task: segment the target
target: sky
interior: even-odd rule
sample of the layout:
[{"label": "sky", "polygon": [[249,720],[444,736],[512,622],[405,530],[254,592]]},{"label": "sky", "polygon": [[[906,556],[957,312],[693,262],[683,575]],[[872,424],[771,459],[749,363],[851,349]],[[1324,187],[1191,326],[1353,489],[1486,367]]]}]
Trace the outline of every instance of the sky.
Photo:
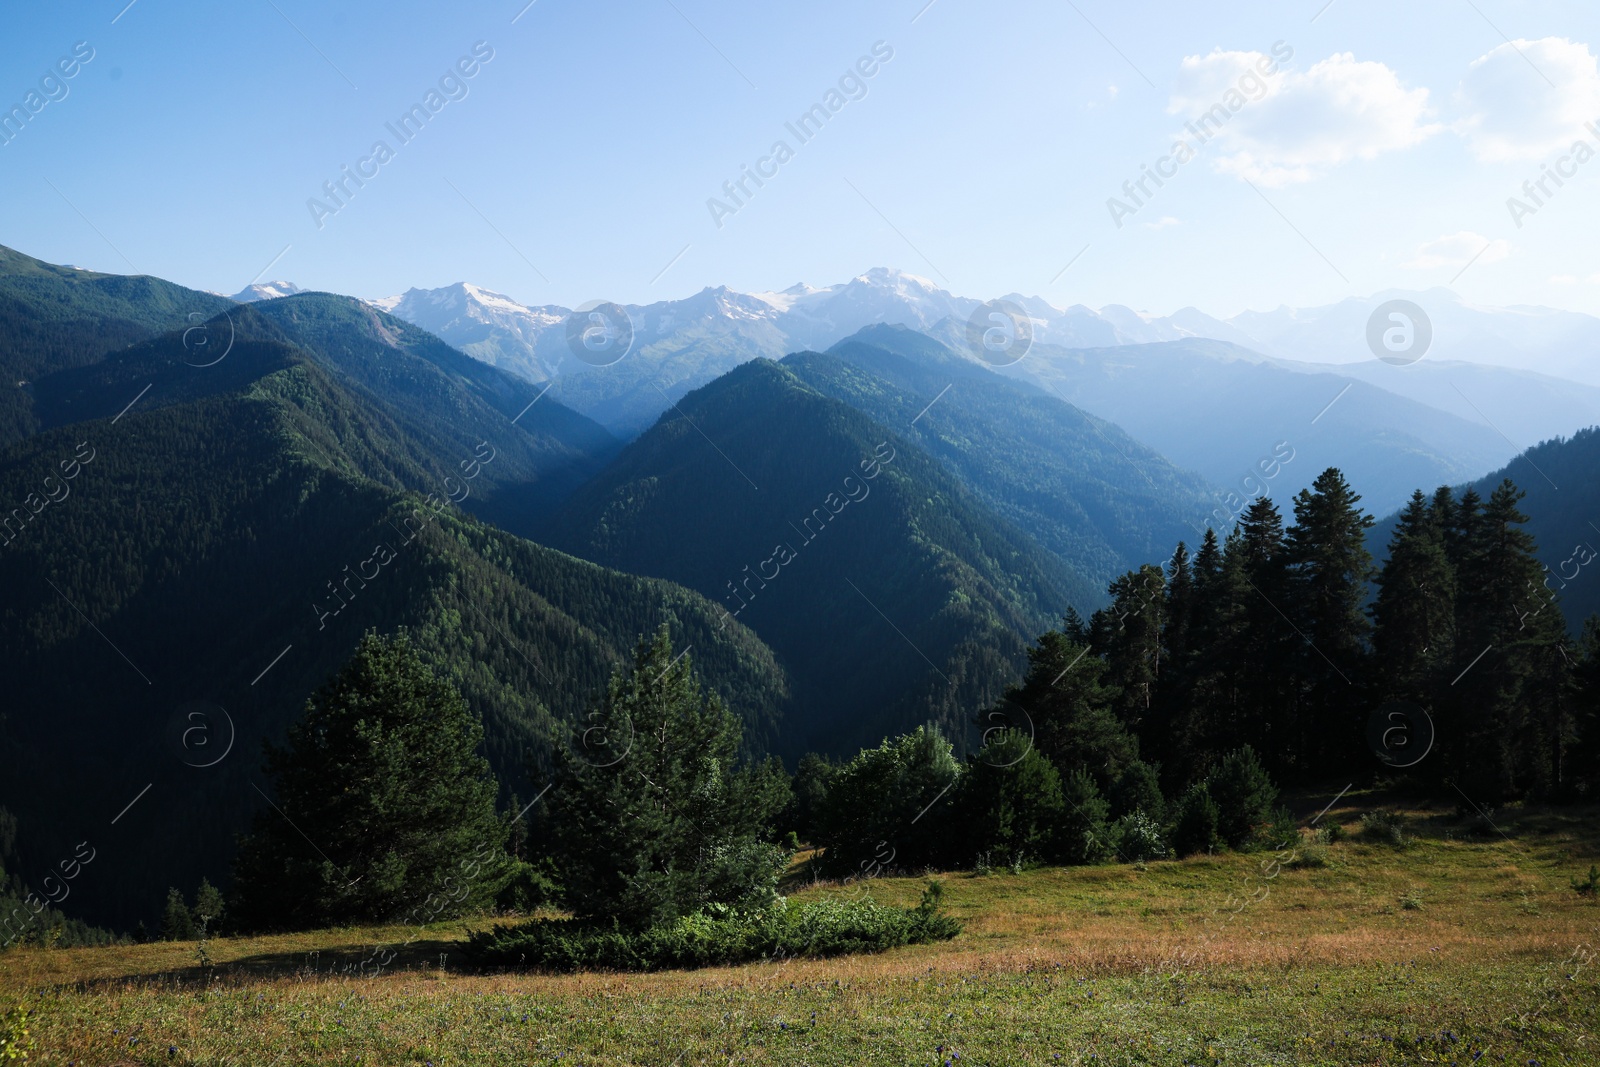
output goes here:
[{"label": "sky", "polygon": [[1600,314],[1600,126],[1600,5],[1578,0],[1249,0],[1233,4],[931,0],[734,4],[702,0],[515,0],[442,4],[243,0],[225,5],[169,0],[98,0],[12,8],[0,46],[0,196],[0,243],[46,260],[119,273],[147,273],[223,294],[269,278],[371,298],[467,280],[531,304],[646,303],[721,285],[749,292],[842,281],[875,266],[902,267],[961,295],[1037,294],[1059,305],[1119,303],[1162,314],[1192,305],[1213,314],[1324,304],[1386,290],[1449,286],[1474,304],[1537,304]]}]

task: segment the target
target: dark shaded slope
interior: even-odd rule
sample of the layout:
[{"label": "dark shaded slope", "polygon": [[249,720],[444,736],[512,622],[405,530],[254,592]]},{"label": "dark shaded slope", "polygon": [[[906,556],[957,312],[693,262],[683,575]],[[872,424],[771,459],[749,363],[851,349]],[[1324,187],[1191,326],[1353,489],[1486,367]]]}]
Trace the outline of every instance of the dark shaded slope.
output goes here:
[{"label": "dark shaded slope", "polygon": [[1096,593],[1024,534],[992,515],[934,460],[863,413],[814,391],[781,365],[757,359],[689,395],[565,504],[550,532],[552,542],[619,569],[669,578],[716,598],[777,652],[795,680],[796,712],[786,720],[783,749],[843,752],[932,718],[957,735],[1019,669],[1028,641],[1074,602],[1085,603]]},{"label": "dark shaded slope", "polygon": [[[205,395],[42,432],[0,457],[0,591],[0,660],[9,666],[0,739],[0,803],[21,817],[24,876],[35,877],[87,836],[101,852],[69,903],[73,914],[125,926],[157,909],[167,885],[224,876],[234,835],[262,800],[260,740],[280,736],[312,690],[344,660],[364,628],[407,626],[485,720],[487,754],[505,782],[520,781],[527,753],[547,745],[557,723],[577,721],[639,636],[667,620],[711,682],[746,721],[750,745],[758,749],[773,736],[788,686],[771,653],[745,627],[721,622],[712,603],[668,582],[619,574],[482,525],[438,496],[432,509],[408,484],[431,475],[426,459],[405,454],[408,419],[341,382],[301,350],[263,341],[236,364],[264,374],[241,390]],[[185,747],[185,707],[195,700],[220,707]],[[518,430],[500,416],[501,428],[487,442],[506,456]],[[138,795],[138,803],[110,829],[110,820]],[[476,486],[502,460],[485,463]]]}]

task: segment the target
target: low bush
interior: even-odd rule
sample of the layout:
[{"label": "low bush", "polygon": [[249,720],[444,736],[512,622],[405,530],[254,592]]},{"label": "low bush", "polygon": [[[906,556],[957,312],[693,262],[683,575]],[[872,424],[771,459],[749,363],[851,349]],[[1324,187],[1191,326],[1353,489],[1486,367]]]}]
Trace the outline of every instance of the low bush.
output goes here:
[{"label": "low bush", "polygon": [[1360,836],[1365,841],[1385,844],[1398,848],[1403,848],[1411,844],[1412,838],[1405,833],[1405,820],[1397,813],[1385,810],[1378,810],[1362,814]]},{"label": "low bush", "polygon": [[604,927],[574,919],[537,921],[515,926],[501,926],[471,935],[467,948],[468,956],[481,966],[562,971],[588,970],[642,971],[722,965],[764,959],[831,956],[883,951],[893,947],[951,939],[960,932],[961,924],[941,909],[942,884],[931,881],[916,909],[880,905],[868,898],[849,901],[822,900],[802,903],[782,898],[769,908],[743,914],[716,904],[696,913],[638,931],[617,927]]},{"label": "low bush", "polygon": [[1165,858],[1168,852],[1164,833],[1159,823],[1141,808],[1119,818],[1113,826],[1117,852],[1125,861],[1134,862]]},{"label": "low bush", "polygon": [[0,1064],[19,1063],[28,1059],[30,1050],[34,1049],[34,1042],[30,1034],[30,1012],[25,1006],[19,1005],[0,1014]]}]

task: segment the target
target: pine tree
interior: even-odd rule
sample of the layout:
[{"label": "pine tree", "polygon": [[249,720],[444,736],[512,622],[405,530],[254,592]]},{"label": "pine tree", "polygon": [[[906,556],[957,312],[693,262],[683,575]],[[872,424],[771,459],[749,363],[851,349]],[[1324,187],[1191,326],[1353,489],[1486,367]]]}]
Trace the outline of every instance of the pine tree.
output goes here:
[{"label": "pine tree", "polygon": [[1058,853],[1062,862],[1070,865],[1098,863],[1114,854],[1109,824],[1110,810],[1094,778],[1086,770],[1076,769],[1062,779],[1063,813],[1058,834]]},{"label": "pine tree", "polygon": [[1126,765],[1138,758],[1138,740],[1125,727],[1113,708],[1119,692],[1106,682],[1107,665],[1086,646],[1075,643],[1063,631],[1048,631],[1029,652],[1029,670],[1022,684],[1008,688],[1001,707],[992,714],[1010,723],[1032,723],[1036,746],[1064,778],[1079,769],[1094,775],[1099,786],[1106,789]]},{"label": "pine tree", "polygon": [[194,918],[181,893],[175,888],[170,888],[164,908],[160,929],[161,939],[168,941],[186,941],[195,939],[196,933]]},{"label": "pine tree", "polygon": [[1270,820],[1279,792],[1253,750],[1246,746],[1226,755],[1208,783],[1209,794],[1215,802],[1218,814],[1217,833],[1231,848],[1240,849],[1252,842],[1256,829]]},{"label": "pine tree", "polygon": [[1183,663],[1188,653],[1191,621],[1194,608],[1195,580],[1187,546],[1179,540],[1170,561],[1166,585],[1165,625],[1161,636],[1168,663],[1175,667]]},{"label": "pine tree", "polygon": [[275,784],[276,801],[256,817],[252,834],[242,843],[236,866],[234,920],[246,929],[300,927],[378,921],[429,922],[484,908],[493,901],[504,866],[505,825],[495,810],[496,782],[479,750],[482,725],[451,684],[435,675],[403,631],[391,639],[368,632],[343,670],[308,701],[304,715],[290,730],[287,748],[268,747],[267,772]]},{"label": "pine tree", "polygon": [[1518,505],[1523,493],[1507,478],[1478,510],[1476,494],[1466,493],[1458,506],[1454,545],[1458,560],[1457,674],[1451,684],[1450,718],[1455,727],[1441,736],[1442,756],[1462,789],[1482,803],[1532,790],[1550,790],[1558,786],[1574,732],[1567,681],[1570,668],[1565,627],[1544,567],[1536,560],[1536,545]]},{"label": "pine tree", "polygon": [[962,863],[986,853],[992,865],[1017,865],[1027,861],[1052,862],[1059,858],[1058,833],[1065,811],[1060,777],[1054,767],[1033,747],[1026,733],[1008,730],[993,734],[980,752],[969,758],[953,811],[958,815],[964,855],[957,858]]},{"label": "pine tree", "polygon": [[1430,711],[1437,708],[1455,653],[1455,629],[1456,577],[1446,548],[1449,490],[1445,488],[1442,507],[1438,493],[1431,504],[1419,489],[1402,511],[1390,541],[1389,557],[1377,580],[1379,592],[1373,608],[1375,668],[1385,699],[1412,700]]},{"label": "pine tree", "polygon": [[1179,799],[1175,807],[1176,815],[1172,832],[1173,849],[1179,857],[1200,853],[1210,853],[1219,850],[1223,844],[1219,832],[1220,812],[1204,780],[1192,784]]},{"label": "pine tree", "polygon": [[215,934],[217,921],[222,917],[224,910],[224,899],[220,891],[210,883],[208,879],[202,878],[196,893],[194,906],[192,912],[200,930]]},{"label": "pine tree", "polygon": [[1141,811],[1158,823],[1165,819],[1166,807],[1159,783],[1159,768],[1140,760],[1129,763],[1113,785],[1110,795],[1112,816],[1117,818]]},{"label": "pine tree", "polygon": [[1305,767],[1323,774],[1367,765],[1363,739],[1366,724],[1364,682],[1371,624],[1363,608],[1373,570],[1372,556],[1365,543],[1365,534],[1375,521],[1358,507],[1359,500],[1337,468],[1328,468],[1294,498],[1295,522],[1286,539],[1287,584],[1285,610],[1304,638],[1293,666],[1305,689],[1296,714],[1294,751]]},{"label": "pine tree", "polygon": [[643,928],[717,904],[757,909],[775,901],[777,879],[790,854],[775,844],[775,820],[789,799],[788,778],[775,762],[744,768],[738,761],[741,725],[716,694],[703,688],[687,654],[674,654],[670,631],[664,624],[652,638],[639,641],[631,669],[613,676],[606,696],[574,749],[557,751],[557,781],[550,798],[555,857],[565,884],[568,905],[580,918]]},{"label": "pine tree", "polygon": [[1107,665],[1106,681],[1120,691],[1115,706],[1124,724],[1135,731],[1151,713],[1162,666],[1162,630],[1165,620],[1165,578],[1160,567],[1147,564],[1116,579],[1107,588],[1112,602],[1109,608],[1095,612],[1091,625],[1092,643],[1095,653],[1104,657]]}]

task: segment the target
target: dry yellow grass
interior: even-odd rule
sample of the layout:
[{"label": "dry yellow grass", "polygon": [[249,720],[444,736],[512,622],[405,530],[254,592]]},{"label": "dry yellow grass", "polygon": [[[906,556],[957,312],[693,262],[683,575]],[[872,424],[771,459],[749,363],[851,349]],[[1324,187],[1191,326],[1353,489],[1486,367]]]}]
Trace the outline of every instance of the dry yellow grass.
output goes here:
[{"label": "dry yellow grass", "polygon": [[[1276,869],[1263,854],[983,876],[947,874],[947,902],[967,927],[955,941],[867,956],[636,975],[474,974],[464,968],[459,926],[431,929],[383,976],[357,977],[340,969],[414,931],[379,927],[211,942],[211,969],[197,967],[192,943],[13,951],[0,958],[0,1005],[25,994],[44,1007],[36,1028],[39,1063],[225,1062],[408,1063],[564,1063],[866,1063],[943,1062],[953,1050],[970,1063],[1364,1063],[1486,1061],[1600,1063],[1598,966],[1582,954],[1600,944],[1600,908],[1569,885],[1596,856],[1594,811],[1531,815],[1510,836],[1462,838],[1445,819],[1424,820],[1410,848],[1350,842],[1328,848],[1328,866]],[[880,901],[912,903],[922,880],[881,878],[868,888]],[[795,895],[859,891],[859,887],[812,885]]]}]

